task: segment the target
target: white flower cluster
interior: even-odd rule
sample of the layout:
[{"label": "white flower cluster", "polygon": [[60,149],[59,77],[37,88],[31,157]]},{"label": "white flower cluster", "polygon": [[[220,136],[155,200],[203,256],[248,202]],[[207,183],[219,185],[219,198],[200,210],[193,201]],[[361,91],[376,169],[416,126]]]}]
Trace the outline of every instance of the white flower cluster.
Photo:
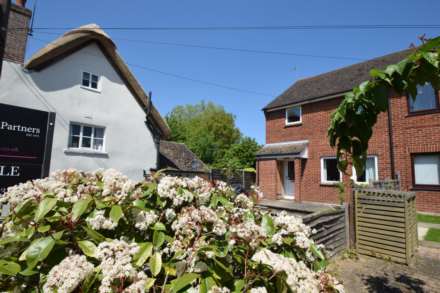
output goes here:
[{"label": "white flower cluster", "polygon": [[150,225],[154,224],[157,220],[158,219],[158,215],[153,211],[141,211],[137,213],[135,220],[136,221],[135,226],[138,229],[142,231],[146,231]]},{"label": "white flower cluster", "polygon": [[104,197],[110,195],[114,196],[117,200],[119,202],[126,198],[130,192],[135,188],[135,183],[128,178],[128,177],[113,169],[107,169],[101,172],[103,183],[103,190],[102,194]]},{"label": "white flower cluster", "polygon": [[238,238],[242,239],[252,247],[256,247],[260,242],[260,241],[264,239],[268,236],[267,235],[261,226],[257,225],[254,221],[249,219],[241,223],[235,224],[230,226],[230,231]]},{"label": "white flower cluster", "polygon": [[250,291],[250,293],[267,293],[267,289],[264,287],[258,287],[256,288],[252,288]]},{"label": "white flower cluster", "polygon": [[134,256],[139,250],[138,245],[134,243],[130,244],[122,240],[114,240],[110,242],[101,242],[98,246],[96,256],[101,262],[99,266],[101,268],[103,277],[99,290],[100,293],[112,293],[112,283],[116,280],[134,280],[138,277],[138,273],[131,263],[133,254]]},{"label": "white flower cluster", "polygon": [[287,276],[286,282],[292,291],[300,293],[320,293],[320,288],[319,275],[310,269],[301,261],[297,262],[295,259],[282,256],[282,255],[274,253],[267,249],[262,249],[252,257],[252,261],[270,266],[274,272],[285,272]]},{"label": "white flower cluster", "polygon": [[101,230],[99,229],[111,230],[115,229],[117,227],[117,223],[110,219],[105,217],[105,211],[103,210],[98,210],[97,212],[96,210],[94,216],[86,218],[86,222],[95,230]]},{"label": "white flower cluster", "polygon": [[254,202],[246,195],[242,193],[238,195],[237,195],[234,201],[236,205],[242,208],[247,209],[252,209],[254,205]]},{"label": "white flower cluster", "polygon": [[230,290],[226,287],[222,287],[214,286],[207,292],[210,293],[230,293]]},{"label": "white flower cluster", "polygon": [[69,293],[74,291],[82,281],[86,278],[93,272],[94,268],[93,264],[87,262],[86,256],[80,255],[73,255],[68,257],[67,257],[60,263],[52,268],[48,274],[46,282],[43,287],[43,291],[49,293]]},{"label": "white flower cluster", "polygon": [[296,245],[302,248],[306,249],[310,247],[310,245],[314,243],[312,239],[309,238],[312,232],[309,226],[303,224],[302,219],[299,217],[293,215],[289,215],[287,212],[283,211],[274,217],[274,224],[281,229],[272,236],[272,242],[278,245],[282,245],[283,237],[289,234],[294,234],[295,238]]}]

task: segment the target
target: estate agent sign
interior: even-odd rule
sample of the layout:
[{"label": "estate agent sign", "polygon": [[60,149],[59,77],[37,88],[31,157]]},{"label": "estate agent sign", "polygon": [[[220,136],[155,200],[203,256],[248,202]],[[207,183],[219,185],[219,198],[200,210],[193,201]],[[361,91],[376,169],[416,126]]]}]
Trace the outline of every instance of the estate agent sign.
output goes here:
[{"label": "estate agent sign", "polygon": [[26,181],[30,179],[40,178],[48,175],[55,117],[55,114],[47,112],[13,106],[0,103],[0,194],[6,191],[7,187]]}]

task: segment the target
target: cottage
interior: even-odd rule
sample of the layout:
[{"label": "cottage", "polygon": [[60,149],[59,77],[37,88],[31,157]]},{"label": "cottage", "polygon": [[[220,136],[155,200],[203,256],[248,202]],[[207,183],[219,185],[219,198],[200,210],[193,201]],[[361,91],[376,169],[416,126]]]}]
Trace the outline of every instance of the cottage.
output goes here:
[{"label": "cottage", "polygon": [[[299,201],[338,203],[338,183],[342,181],[342,175],[337,168],[335,152],[329,145],[327,135],[331,115],[341,101],[344,95],[357,85],[369,78],[369,71],[373,68],[382,68],[400,61],[410,54],[412,50],[405,50],[315,76],[297,81],[283,93],[263,108],[266,120],[266,144],[257,155],[258,182],[266,198],[286,198]],[[370,142],[365,171],[361,174],[354,174],[352,179],[359,184],[365,184],[371,181],[398,178],[402,189],[417,191],[417,208],[422,211],[433,212],[440,212],[440,104],[438,91],[429,84],[418,87],[418,94],[415,100],[390,92],[389,99],[389,112],[380,114]]]},{"label": "cottage", "polygon": [[[115,168],[134,179],[142,179],[144,170],[157,169],[159,162],[159,141],[168,137],[170,131],[166,123],[152,103],[150,96],[146,94],[117,51],[116,45],[106,33],[96,25],[86,25],[66,33],[34,54],[30,59],[24,62],[27,37],[26,28],[32,13],[27,9],[12,4],[2,74],[0,81],[0,103],[7,106],[14,106],[54,113],[52,146],[50,152],[50,171],[68,168],[76,168],[82,170],[94,170],[100,168]],[[36,131],[23,125],[10,125],[7,120],[1,123],[2,132],[12,128],[19,131]]]}]

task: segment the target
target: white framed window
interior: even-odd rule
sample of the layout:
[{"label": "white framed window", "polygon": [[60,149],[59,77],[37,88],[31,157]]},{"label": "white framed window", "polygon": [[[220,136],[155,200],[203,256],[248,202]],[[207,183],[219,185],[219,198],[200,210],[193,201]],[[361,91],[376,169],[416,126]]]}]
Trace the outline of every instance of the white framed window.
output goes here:
[{"label": "white framed window", "polygon": [[98,75],[88,72],[82,72],[82,82],[81,86],[84,88],[90,89],[96,91],[100,91],[100,79]]},{"label": "white framed window", "polygon": [[301,106],[296,106],[288,108],[285,111],[285,124],[288,125],[294,125],[301,124],[302,122],[302,110]]},{"label": "white framed window", "polygon": [[368,156],[365,165],[365,169],[362,174],[359,175],[355,173],[357,172],[353,166],[353,176],[352,178],[355,182],[360,183],[368,183],[372,181],[377,181],[379,177],[378,174],[378,161],[377,156]]},{"label": "white framed window", "polygon": [[337,158],[335,157],[325,157],[321,158],[321,183],[324,184],[335,184],[342,181],[342,174],[337,167]]},{"label": "white framed window", "polygon": [[412,154],[413,176],[414,186],[429,187],[440,189],[440,153],[428,153],[424,154]]},{"label": "white framed window", "polygon": [[68,145],[69,149],[75,149],[90,150],[96,152],[105,152],[105,127],[100,127],[82,124],[76,123],[70,123],[70,130],[69,141]]},{"label": "white framed window", "polygon": [[434,88],[430,83],[425,83],[427,84],[417,86],[417,95],[415,98],[411,97],[408,98],[409,112],[427,111],[436,109],[439,107],[438,96],[437,92]]}]

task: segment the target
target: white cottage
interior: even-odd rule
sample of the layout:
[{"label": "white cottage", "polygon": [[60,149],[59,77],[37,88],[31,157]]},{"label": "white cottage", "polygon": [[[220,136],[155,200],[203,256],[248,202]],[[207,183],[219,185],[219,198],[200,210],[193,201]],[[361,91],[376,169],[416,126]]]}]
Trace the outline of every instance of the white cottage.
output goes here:
[{"label": "white cottage", "polygon": [[158,169],[159,145],[160,140],[168,137],[170,131],[166,123],[153,105],[151,101],[118,53],[115,45],[109,36],[96,25],[88,25],[68,32],[39,51],[24,64],[20,63],[20,58],[8,58],[7,49],[0,82],[0,103],[50,112],[55,112],[56,117],[54,126],[50,165],[50,171],[68,168],[74,168],[82,170],[94,170],[100,168],[116,168],[133,179],[142,179],[144,170]]}]

